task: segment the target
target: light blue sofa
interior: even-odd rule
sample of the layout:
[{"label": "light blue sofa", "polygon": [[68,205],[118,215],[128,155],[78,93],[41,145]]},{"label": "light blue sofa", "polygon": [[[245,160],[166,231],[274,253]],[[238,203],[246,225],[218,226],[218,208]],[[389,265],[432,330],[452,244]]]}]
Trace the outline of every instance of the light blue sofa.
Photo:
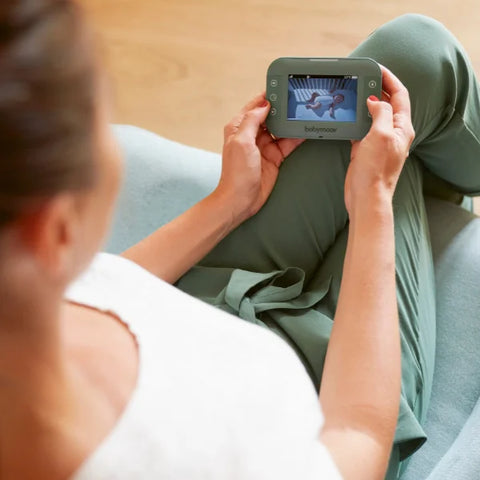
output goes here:
[{"label": "light blue sofa", "polygon": [[[480,480],[480,219],[465,209],[441,200],[426,198],[434,257],[437,288],[437,357],[432,400],[425,429],[429,437],[427,443],[413,456],[401,480]],[[132,245],[188,208],[211,191],[216,186],[220,173],[220,155],[178,144],[132,126],[115,126],[114,130],[124,150],[126,161],[126,179],[117,208],[112,232],[106,246],[107,251],[117,253]]]}]

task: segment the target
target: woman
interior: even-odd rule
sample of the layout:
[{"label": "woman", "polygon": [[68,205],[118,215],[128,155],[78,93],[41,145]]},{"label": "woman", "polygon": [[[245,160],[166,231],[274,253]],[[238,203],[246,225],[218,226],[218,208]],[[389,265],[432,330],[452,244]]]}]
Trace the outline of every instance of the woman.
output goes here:
[{"label": "woman", "polygon": [[[352,160],[345,181],[345,203],[351,220],[342,286],[323,375],[320,399],[326,422],[308,376],[292,349],[267,331],[235,319],[167,285],[180,280],[186,290],[200,288],[195,276],[210,278],[208,288],[222,288],[222,280],[211,275],[212,263],[225,256],[224,271],[228,270],[230,246],[250,235],[252,257],[245,256],[237,267],[243,267],[265,253],[255,247],[259,238],[249,232],[263,217],[256,215],[272,192],[283,159],[290,154],[268,205],[273,203],[284,170],[296,154],[308,154],[311,144],[282,139],[274,143],[262,126],[270,107],[262,95],[252,100],[226,128],[222,177],[214,193],[119,258],[101,254],[66,294],[66,288],[89,265],[106,231],[120,177],[118,154],[108,128],[108,107],[102,74],[92,50],[91,38],[75,3],[68,0],[24,0],[0,5],[0,141],[2,153],[0,160],[0,403],[2,407],[0,468],[4,479],[178,478],[383,478],[388,464],[397,418],[400,393],[400,352],[395,277],[392,195],[413,138],[408,91],[388,69],[383,68],[385,98],[367,100],[374,121],[369,136],[351,147]],[[350,147],[333,143],[320,147],[333,152]],[[478,172],[472,165],[467,180],[480,183]],[[471,105],[471,92],[460,89],[465,104]],[[394,448],[392,478],[400,457]],[[274,286],[288,280],[290,269]],[[274,263],[276,251],[263,260]],[[434,136],[441,125],[429,125]],[[190,268],[211,251],[198,267]],[[458,188],[470,189],[460,180]]]}]

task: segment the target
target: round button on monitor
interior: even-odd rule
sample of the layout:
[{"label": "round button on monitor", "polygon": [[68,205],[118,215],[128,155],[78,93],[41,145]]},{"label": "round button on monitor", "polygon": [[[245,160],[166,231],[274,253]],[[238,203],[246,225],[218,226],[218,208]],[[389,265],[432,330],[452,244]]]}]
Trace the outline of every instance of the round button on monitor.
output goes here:
[{"label": "round button on monitor", "polygon": [[274,116],[277,114],[277,110],[276,108],[272,108],[270,112],[271,115]]},{"label": "round button on monitor", "polygon": [[375,88],[377,84],[376,81],[372,80],[369,83],[369,87],[373,89],[374,88]]},{"label": "round button on monitor", "polygon": [[270,83],[270,84],[272,87],[276,87],[278,84],[278,80],[276,79],[272,79]]},{"label": "round button on monitor", "polygon": [[274,94],[271,94],[269,98],[270,98],[271,101],[276,101],[278,97],[277,96],[277,95],[273,93]]}]

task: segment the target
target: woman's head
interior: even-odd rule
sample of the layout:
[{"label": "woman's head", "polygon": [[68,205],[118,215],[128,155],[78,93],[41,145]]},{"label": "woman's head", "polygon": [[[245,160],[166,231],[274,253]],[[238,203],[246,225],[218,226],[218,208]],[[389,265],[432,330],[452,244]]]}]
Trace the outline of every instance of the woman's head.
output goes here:
[{"label": "woman's head", "polygon": [[[47,259],[56,257],[54,250],[63,256],[57,258],[55,269],[66,268],[57,263],[67,258],[71,272],[82,267],[97,248],[106,228],[114,195],[117,191],[119,164],[115,148],[108,130],[104,90],[91,36],[77,4],[71,0],[3,0],[0,4],[0,237],[5,232],[15,230],[29,251],[49,269]],[[0,262],[5,252],[0,251]]]}]

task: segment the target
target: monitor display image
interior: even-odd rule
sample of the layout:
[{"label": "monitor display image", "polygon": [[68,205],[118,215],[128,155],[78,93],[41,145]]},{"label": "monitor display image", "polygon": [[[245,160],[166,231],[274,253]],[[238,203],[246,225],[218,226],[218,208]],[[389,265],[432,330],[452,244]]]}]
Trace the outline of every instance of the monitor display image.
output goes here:
[{"label": "monitor display image", "polygon": [[287,119],[294,121],[344,122],[356,122],[357,112],[358,76],[335,76],[290,74],[288,78],[288,98]]}]

